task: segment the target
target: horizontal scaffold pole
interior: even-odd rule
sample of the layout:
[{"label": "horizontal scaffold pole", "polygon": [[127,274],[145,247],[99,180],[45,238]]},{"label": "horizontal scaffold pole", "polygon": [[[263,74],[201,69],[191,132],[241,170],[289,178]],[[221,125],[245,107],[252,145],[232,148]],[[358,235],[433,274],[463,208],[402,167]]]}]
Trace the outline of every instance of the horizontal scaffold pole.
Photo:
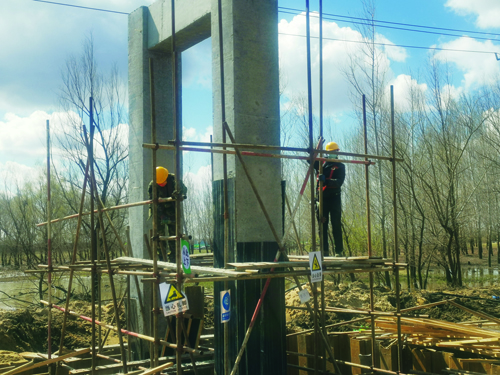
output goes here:
[{"label": "horizontal scaffold pole", "polygon": [[[69,310],[67,313],[78,318],[114,331],[118,330],[116,326],[114,326],[101,322],[97,320],[94,321],[90,318],[86,316],[81,315],[73,311]],[[154,343],[154,338],[146,335],[130,331],[123,329],[119,330],[124,334],[131,336],[148,341]],[[175,349],[177,349],[177,345],[168,342],[164,340],[159,340],[159,343],[164,346]],[[183,346],[183,350],[189,353],[198,354],[202,354],[202,351]],[[67,311],[63,308],[52,303],[52,307],[63,312]],[[48,301],[40,300],[41,303],[49,307]]]},{"label": "horizontal scaffold pole", "polygon": [[[209,147],[214,148],[214,147],[258,149],[272,150],[292,152],[299,152],[310,153],[310,148],[288,147],[250,144],[232,143],[199,142],[189,141],[182,141],[180,144],[181,147],[187,146],[204,147]],[[392,161],[392,156],[385,156],[365,154],[344,152],[335,152],[336,155],[343,156],[358,157],[382,160],[387,160]],[[176,141],[169,141],[167,145],[158,145],[158,149],[166,149],[166,147],[174,147]],[[314,152],[320,154],[331,153],[331,151],[314,149]],[[144,143],[142,147],[151,148],[156,148],[156,145]],[[395,161],[404,161],[400,158],[396,158]]]},{"label": "horizontal scaffold pole", "polygon": [[[102,207],[101,212],[113,211],[114,210],[133,207],[145,205],[153,203],[153,200],[148,200],[132,203],[120,205],[109,207]],[[80,216],[80,214],[74,214],[61,218],[56,219],[49,221],[52,223],[58,222],[70,219],[77,218]],[[161,203],[168,202],[172,202],[176,200],[172,198],[158,198],[158,202]],[[42,226],[47,225],[47,221],[36,225],[38,227]],[[82,213],[81,216],[86,216],[91,214],[91,212]],[[94,210],[94,213],[98,213],[98,210]]]},{"label": "horizontal scaffold pole", "polygon": [[[264,157],[284,159],[306,160],[310,160],[312,158],[309,156],[287,155],[281,154],[277,154],[261,153],[246,151],[240,151],[241,156],[247,156]],[[201,152],[222,154],[235,155],[237,154],[236,151],[202,148],[188,147],[179,147],[179,149],[183,151]],[[349,160],[341,159],[343,160],[328,158],[315,158],[315,160],[322,161],[327,161],[347,163],[354,164],[371,165],[376,164],[372,161],[368,160]],[[172,150],[176,148],[174,146],[166,145],[159,145],[159,149]],[[148,148],[155,148],[157,145],[149,144],[143,144],[143,147]]]}]

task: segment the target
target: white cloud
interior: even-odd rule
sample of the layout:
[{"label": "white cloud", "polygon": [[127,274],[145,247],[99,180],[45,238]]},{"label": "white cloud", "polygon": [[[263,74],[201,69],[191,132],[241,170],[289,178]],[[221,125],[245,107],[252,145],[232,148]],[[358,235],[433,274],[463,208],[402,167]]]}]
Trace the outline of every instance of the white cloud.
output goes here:
[{"label": "white cloud", "polygon": [[202,142],[210,142],[210,137],[213,133],[213,128],[214,127],[210,126],[204,129],[205,133],[200,133],[194,128],[183,128],[183,140],[185,141]]},{"label": "white cloud", "polygon": [[42,172],[41,168],[34,167],[30,167],[26,165],[11,161],[8,161],[4,163],[0,162],[0,193],[5,193],[11,195],[15,195],[17,188],[21,188],[26,183],[31,181],[38,180]]},{"label": "white cloud", "polygon": [[[454,63],[460,71],[464,72],[463,80],[463,84],[466,89],[474,88],[478,85],[487,84],[497,80],[500,73],[500,65],[493,54],[479,54],[445,51],[440,51],[435,54],[435,58],[443,62],[447,62]],[[491,41],[486,41],[482,42],[466,37],[462,37],[448,43],[444,43],[441,47],[448,49],[484,51],[489,52],[500,51],[500,48]]]},{"label": "white cloud", "polygon": [[[96,57],[105,72],[116,62],[122,75],[127,73],[128,54],[127,15],[117,14],[31,1],[27,3],[20,1],[0,1],[0,35],[2,48],[0,50],[0,71],[2,75],[0,82],[0,117],[9,111],[26,117],[37,109],[48,111],[56,110],[61,68],[69,55],[81,53],[83,39],[92,32],[94,36]],[[130,12],[142,5],[150,5],[154,0],[81,0],[70,2],[75,5]]]},{"label": "white cloud", "polygon": [[[196,173],[188,172],[184,174],[184,181],[189,190],[194,191],[201,191],[205,189],[207,185],[211,185],[211,180],[212,176],[211,173],[211,165],[207,165],[199,167]],[[194,195],[188,191],[188,196],[189,194]]]},{"label": "white cloud", "polygon": [[211,90],[212,86],[212,60],[211,62],[212,53],[211,38],[209,38],[183,52],[182,65],[182,80],[184,86],[199,85],[204,88]]},{"label": "white cloud", "polygon": [[40,160],[44,158],[46,154],[46,121],[51,119],[56,116],[50,115],[42,111],[37,111],[26,117],[21,117],[10,113],[6,114],[3,121],[0,121],[0,162],[10,160],[17,160],[36,159]]},{"label": "white cloud", "polygon": [[460,95],[462,95],[464,91],[463,87],[456,87],[452,85],[447,84],[443,86],[442,91],[443,106],[450,100],[455,100],[459,99]]},{"label": "white cloud", "polygon": [[390,83],[387,89],[387,94],[390,95],[390,85],[392,85],[394,89],[394,98],[395,106],[401,109],[406,110],[409,108],[408,105],[413,94],[418,95],[425,94],[427,90],[427,84],[423,83],[419,84],[417,80],[410,76],[405,74],[400,74]]},{"label": "white cloud", "polygon": [[[370,63],[365,57],[359,56],[355,57],[361,44],[345,42],[346,41],[362,42],[363,38],[360,32],[349,27],[341,27],[334,22],[324,21],[323,28],[323,82],[329,82],[324,87],[324,98],[325,114],[330,114],[334,111],[351,109],[349,95],[350,87],[341,70],[351,65],[350,56],[356,61]],[[307,61],[306,38],[287,35],[285,34],[306,35],[306,17],[302,14],[294,17],[291,21],[281,20],[278,25],[280,34],[279,41],[281,74],[286,84],[284,88],[284,95],[289,98],[293,98],[298,93],[307,93]],[[313,107],[318,108],[319,86],[319,42],[314,37],[311,41],[311,65],[312,73]],[[390,67],[390,60],[401,62],[407,58],[405,49],[393,46],[376,47],[379,54],[378,62],[383,70],[388,71]],[[319,21],[317,17],[311,17],[311,37],[319,36]],[[376,42],[394,44],[382,35],[376,35]]]},{"label": "white cloud", "polygon": [[497,0],[448,0],[444,5],[460,15],[474,15],[477,17],[476,24],[479,28],[483,28],[500,27],[500,2]]},{"label": "white cloud", "polygon": [[384,44],[383,49],[385,53],[389,59],[398,62],[405,62],[407,55],[406,51],[403,47],[395,46],[394,43],[389,40],[384,36],[380,34],[376,34],[375,38],[375,42]]},{"label": "white cloud", "polygon": [[[285,20],[279,21],[279,46],[281,74],[286,82],[284,94],[290,98],[299,93],[307,94],[307,61],[306,38],[288,35],[306,35],[306,18],[302,15],[297,15],[289,22]],[[339,68],[347,64],[346,43],[339,41],[323,40],[323,76],[324,82],[329,82],[328,86],[324,86],[324,103],[328,103],[327,107],[331,110],[344,109],[348,107],[350,103],[347,94],[347,84]],[[334,22],[324,22],[323,29],[324,38],[346,39],[355,40],[360,38],[359,33],[349,28],[341,28]],[[313,97],[318,98],[319,44],[317,39],[311,39],[311,52],[312,60],[311,64],[312,74]],[[319,23],[317,18],[311,17],[312,36],[318,35]]]},{"label": "white cloud", "polygon": [[188,141],[194,141],[197,137],[197,133],[195,128],[183,128],[183,140]]}]

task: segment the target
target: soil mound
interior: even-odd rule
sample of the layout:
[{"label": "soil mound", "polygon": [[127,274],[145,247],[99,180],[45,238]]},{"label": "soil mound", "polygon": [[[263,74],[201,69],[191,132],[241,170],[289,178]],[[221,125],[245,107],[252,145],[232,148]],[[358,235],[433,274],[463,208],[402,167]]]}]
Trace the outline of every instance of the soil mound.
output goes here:
[{"label": "soil mound", "polygon": [[[48,312],[47,308],[38,308],[36,309],[30,309],[0,312],[0,350],[8,350],[18,352],[28,351],[41,352],[48,352],[47,332]],[[87,347],[91,346],[91,324],[78,318],[69,315],[67,319],[64,346],[68,349]],[[53,309],[52,318],[52,351],[57,350],[59,345],[63,319],[63,313]],[[91,306],[88,302],[76,301],[70,304],[70,309],[82,315],[91,317]],[[112,303],[102,307],[102,321],[111,324],[114,316],[114,311]],[[112,332],[109,336],[108,340],[105,344],[111,344],[117,342],[117,338],[116,333]],[[125,320],[123,308],[120,314],[120,321],[124,324]],[[103,328],[103,336],[107,330]]]},{"label": "soil mound", "polygon": [[[465,308],[465,310],[450,304],[445,304],[417,310],[411,313],[418,315],[426,315],[430,318],[444,320],[451,322],[478,321],[483,319],[470,312],[480,312],[500,319],[500,299],[496,297],[500,295],[500,288],[494,286],[493,288],[475,289],[461,288],[438,291],[416,291],[412,292],[402,291],[400,295],[400,308],[403,309],[416,306],[420,306],[445,300],[452,300]],[[333,282],[325,281],[325,307],[334,307],[366,310],[370,309],[370,288],[362,282],[358,281],[348,284],[335,285]],[[314,324],[307,310],[287,309],[287,331],[290,333],[313,328]],[[382,287],[376,287],[374,291],[374,308],[378,311],[396,311],[396,297],[394,291],[389,291]],[[326,312],[326,325],[361,318],[360,314]],[[287,306],[305,307],[305,304],[301,304],[298,295],[298,290],[294,289],[286,293],[285,302]],[[346,331],[361,328],[364,323],[353,323],[334,328],[338,331]],[[306,287],[311,297],[311,306],[313,295],[311,289]],[[321,298],[318,297],[318,305],[321,309]]]},{"label": "soil mound", "polygon": [[24,358],[17,353],[10,351],[0,350],[0,365],[14,365],[23,364],[23,363],[27,362]]}]

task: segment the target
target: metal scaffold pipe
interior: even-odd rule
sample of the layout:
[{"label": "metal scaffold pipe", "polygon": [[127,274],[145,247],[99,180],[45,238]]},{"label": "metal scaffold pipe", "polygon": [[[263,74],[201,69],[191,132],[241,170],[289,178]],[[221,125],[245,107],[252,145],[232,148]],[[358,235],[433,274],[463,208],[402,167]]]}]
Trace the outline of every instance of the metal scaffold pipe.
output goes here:
[{"label": "metal scaffold pipe", "polygon": [[[176,182],[177,186],[181,186],[182,182],[182,152],[179,148],[179,144],[182,137],[182,130],[178,115],[178,98],[177,71],[178,67],[176,43],[175,16],[175,1],[171,0],[170,4],[171,16],[171,45],[172,67],[172,99],[173,103],[172,108],[173,127],[176,146],[174,151],[175,163]],[[183,276],[181,250],[182,220],[181,211],[181,200],[175,200],[175,216],[176,244],[175,242],[177,274],[176,281],[178,290],[181,290],[183,285]],[[182,362],[182,347],[183,317],[182,310],[176,316],[176,339],[177,343],[176,358],[176,367],[178,375],[183,375]],[[155,330],[159,329],[157,319],[155,322]]]},{"label": "metal scaffold pipe", "polygon": [[[158,234],[158,191],[156,181],[157,153],[157,149],[153,149],[152,158],[152,199],[153,197],[152,212],[153,235],[152,248],[153,272],[156,278],[158,274],[157,260],[159,243]],[[150,346],[150,350],[154,353],[150,356],[152,368],[158,366],[158,342],[159,338],[158,333],[158,315],[159,311],[158,304],[158,284],[156,281],[152,287],[152,301],[153,305],[152,309],[153,319],[153,331],[154,340]],[[156,143],[156,112],[154,74],[154,60],[150,57],[149,62],[150,98],[151,104],[151,138],[153,143]]]},{"label": "metal scaffold pipe", "polygon": [[[94,205],[94,192],[95,184],[90,181],[90,204],[91,218],[90,220],[91,224],[91,274],[91,316],[94,321],[96,318],[95,304],[96,300],[96,272],[95,265],[97,248],[96,250],[95,226]],[[93,98],[89,97],[89,107],[90,113],[89,117],[90,139],[87,147],[87,151],[89,160],[90,176],[89,180],[92,179],[94,166],[93,145],[94,132],[93,109]],[[95,346],[96,348],[96,335],[95,324],[92,327],[92,337],[91,341],[92,345],[91,347],[92,351],[92,375],[94,375],[96,371],[97,360]],[[86,135],[85,130],[84,133]]]},{"label": "metal scaffold pipe", "polygon": [[[47,221],[49,224],[47,227],[47,248],[48,270],[48,297],[49,303],[52,303],[52,257],[51,234],[51,227],[50,223],[51,219],[51,198],[50,179],[51,175],[50,170],[50,125],[49,120],[46,121],[47,143]],[[51,359],[52,351],[52,334],[51,330],[52,326],[52,310],[49,306],[48,315],[48,322],[47,326],[48,336],[48,359]]]}]

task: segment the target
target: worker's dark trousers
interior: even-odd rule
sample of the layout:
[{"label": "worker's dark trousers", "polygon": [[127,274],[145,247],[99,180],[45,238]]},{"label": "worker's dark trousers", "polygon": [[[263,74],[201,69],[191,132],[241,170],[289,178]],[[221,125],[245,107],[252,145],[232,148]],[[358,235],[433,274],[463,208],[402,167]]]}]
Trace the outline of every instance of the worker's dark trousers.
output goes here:
[{"label": "worker's dark trousers", "polygon": [[335,247],[334,249],[336,254],[341,254],[343,251],[342,228],[341,225],[341,193],[333,196],[328,197],[327,199],[323,198],[323,216],[325,220],[323,224],[323,232],[324,256],[329,256],[328,231],[328,224],[330,220],[332,224],[332,230],[334,241]]}]

